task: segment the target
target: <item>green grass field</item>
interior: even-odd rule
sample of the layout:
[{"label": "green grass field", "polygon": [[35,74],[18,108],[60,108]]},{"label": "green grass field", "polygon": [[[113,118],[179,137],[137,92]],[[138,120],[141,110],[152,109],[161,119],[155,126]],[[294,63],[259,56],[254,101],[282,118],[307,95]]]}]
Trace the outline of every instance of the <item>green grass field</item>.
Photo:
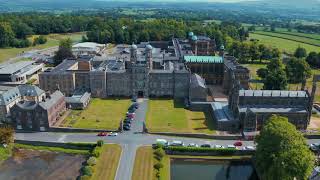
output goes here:
[{"label": "green grass field", "polygon": [[290,33],[288,34],[284,32],[285,33],[279,32],[271,32],[259,31],[255,31],[254,34],[266,35],[267,36],[277,37],[281,38],[298,42],[313,45],[318,46],[320,49],[320,40],[312,37],[316,35],[305,36],[308,34],[306,34],[301,33],[301,35],[299,35],[296,33]]},{"label": "green grass field", "polygon": [[95,170],[91,179],[93,180],[97,180],[114,179],[116,174],[117,168],[118,166],[121,153],[121,146],[116,144],[107,144],[103,146],[102,152],[98,160],[96,165],[94,166]]},{"label": "green grass field", "polygon": [[215,134],[215,128],[213,120],[207,116],[204,112],[193,112],[183,108],[183,103],[179,102],[174,102],[174,100],[149,100],[149,104],[147,116],[147,127],[150,132],[167,132],[190,133],[198,133]]},{"label": "green grass field", "polygon": [[273,37],[265,35],[250,33],[250,35],[249,39],[254,39],[259,40],[260,45],[261,44],[264,44],[271,47],[278,48],[282,51],[292,54],[299,46],[304,48],[308,51],[307,52],[315,51],[316,52],[320,52],[320,47],[315,46],[290,40],[284,39],[277,37]]},{"label": "green grass field", "polygon": [[41,146],[31,145],[19,144],[15,144],[14,147],[17,148],[27,149],[38,150],[42,150],[56,152],[60,152],[72,154],[79,154],[88,155],[90,154],[90,150],[88,149],[72,149],[59,147],[49,146]]},{"label": "green grass field", "polygon": [[136,154],[133,172],[132,176],[132,180],[150,180],[154,179],[153,172],[153,167],[154,161],[153,154],[153,150],[151,147],[143,146],[144,147],[139,147],[136,152]]},{"label": "green grass field", "polygon": [[67,127],[81,128],[92,129],[98,129],[117,130],[120,124],[120,120],[124,118],[128,108],[131,102],[129,99],[119,99],[121,100],[113,99],[100,99],[94,98],[96,99],[91,99],[89,106],[84,110],[73,110],[68,117],[64,120],[60,126]]},{"label": "green grass field", "polygon": [[[46,44],[28,47],[29,48],[1,48],[0,51],[0,63],[5,61],[18,55],[22,53],[27,51],[34,50],[45,49],[51,47],[58,46],[61,39],[70,38],[71,38],[73,42],[80,42],[82,38],[82,37],[85,33],[83,32],[81,32],[79,33],[58,34],[50,34],[46,36],[48,41],[47,42]],[[29,38],[32,39],[32,37]]]}]

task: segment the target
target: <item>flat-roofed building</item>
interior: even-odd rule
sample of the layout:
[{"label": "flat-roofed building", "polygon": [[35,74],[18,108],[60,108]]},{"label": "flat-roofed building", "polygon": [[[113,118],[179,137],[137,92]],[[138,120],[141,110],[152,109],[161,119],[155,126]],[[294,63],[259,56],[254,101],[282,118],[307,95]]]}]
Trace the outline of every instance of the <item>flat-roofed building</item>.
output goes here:
[{"label": "flat-roofed building", "polygon": [[37,63],[34,61],[20,61],[20,62],[5,64],[1,64],[0,67],[0,81],[3,82],[9,82],[22,83],[26,83],[31,76],[33,76],[33,75],[43,71],[44,65],[43,63]]},{"label": "flat-roofed building", "polygon": [[72,46],[72,51],[73,55],[77,57],[78,56],[96,55],[100,53],[105,49],[106,45],[104,44],[100,44],[92,42],[82,42],[84,43],[79,43]]}]

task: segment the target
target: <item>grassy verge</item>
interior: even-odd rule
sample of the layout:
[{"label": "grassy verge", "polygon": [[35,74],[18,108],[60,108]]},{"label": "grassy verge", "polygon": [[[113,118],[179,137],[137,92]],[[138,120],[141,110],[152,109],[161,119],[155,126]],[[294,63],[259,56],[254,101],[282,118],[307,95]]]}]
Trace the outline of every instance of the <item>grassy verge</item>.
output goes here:
[{"label": "grassy verge", "polygon": [[131,101],[127,99],[123,100],[123,99],[119,100],[113,99],[99,99],[95,98],[97,99],[92,99],[87,109],[83,110],[75,110],[71,111],[70,115],[64,120],[60,126],[67,127],[81,128],[94,129],[100,129],[117,130],[120,124],[120,120],[124,118],[125,113],[126,113]]},{"label": "grassy verge", "polygon": [[162,132],[185,133],[199,133],[214,134],[215,130],[214,121],[207,115],[203,112],[196,112],[185,109],[183,103],[178,101],[170,100],[159,100],[153,99],[149,100],[149,104],[147,116],[147,127],[150,132]]},{"label": "grassy verge", "polygon": [[121,147],[120,145],[112,144],[107,144],[102,147],[102,153],[101,153],[96,165],[95,166],[95,170],[91,179],[94,180],[114,179],[116,174],[117,168],[118,166],[121,153]]},{"label": "grassy verge", "polygon": [[153,171],[153,165],[154,161],[153,154],[153,149],[150,147],[144,146],[137,149],[135,160],[132,178],[132,180],[151,180],[154,178]]},{"label": "grassy verge", "polygon": [[0,148],[0,164],[4,161],[11,156],[12,152],[12,147],[10,146],[6,148],[5,149],[2,145]]},{"label": "grassy verge", "polygon": [[43,146],[28,145],[22,144],[17,144],[17,142],[14,146],[14,147],[19,148],[25,149],[40,150],[48,151],[59,152],[67,153],[72,154],[79,154],[88,155],[90,154],[90,150],[88,149],[72,149],[59,147]]}]

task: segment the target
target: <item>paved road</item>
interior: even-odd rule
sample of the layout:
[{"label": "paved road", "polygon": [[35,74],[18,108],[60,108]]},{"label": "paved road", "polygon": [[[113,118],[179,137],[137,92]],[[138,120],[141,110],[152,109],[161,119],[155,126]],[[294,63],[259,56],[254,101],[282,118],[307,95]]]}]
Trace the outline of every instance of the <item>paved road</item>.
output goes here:
[{"label": "paved road", "polygon": [[[114,143],[122,145],[122,152],[120,161],[118,169],[116,176],[116,180],[131,180],[134,164],[136,150],[139,146],[148,145],[155,143],[157,139],[161,138],[170,141],[174,140],[178,140],[182,141],[186,144],[193,143],[202,144],[207,143],[213,145],[221,145],[226,146],[234,143],[234,140],[210,140],[195,138],[173,137],[145,134],[142,133],[143,123],[145,120],[148,105],[146,100],[139,102],[140,106],[141,107],[137,110],[135,119],[133,122],[131,131],[127,131],[120,134],[116,137],[100,137],[96,136],[96,133],[59,133],[47,132],[25,133],[16,133],[16,139],[21,140],[27,140],[47,142],[95,142],[101,139],[108,143]],[[243,141],[244,146],[254,145],[253,141]],[[312,143],[319,142],[320,140],[312,139],[314,140],[308,140],[308,143]]]}]

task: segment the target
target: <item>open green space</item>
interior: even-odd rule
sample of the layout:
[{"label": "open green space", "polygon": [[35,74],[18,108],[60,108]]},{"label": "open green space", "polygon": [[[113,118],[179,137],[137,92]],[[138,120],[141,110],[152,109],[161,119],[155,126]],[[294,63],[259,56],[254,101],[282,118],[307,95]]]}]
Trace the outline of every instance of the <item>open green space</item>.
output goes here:
[{"label": "open green space", "polygon": [[11,156],[11,153],[12,149],[8,147],[6,148],[5,149],[2,145],[0,148],[0,165],[1,163],[1,162],[5,160]]},{"label": "open green space", "polygon": [[259,31],[255,31],[254,34],[267,35],[265,36],[278,37],[284,39],[290,40],[302,43],[318,46],[320,46],[320,40],[312,38],[312,36],[308,37],[304,36],[306,34],[297,35],[299,34],[292,33],[290,34],[278,32],[273,32]]},{"label": "open green space", "polygon": [[131,102],[129,99],[103,99],[93,98],[87,108],[83,110],[72,110],[69,116],[59,126],[66,127],[80,128],[93,129],[119,130],[118,129],[121,119],[123,119]]},{"label": "open green space", "polygon": [[[0,51],[0,63],[5,61],[11,58],[15,57],[20,54],[27,51],[33,50],[37,50],[44,49],[56,46],[58,46],[61,39],[70,38],[74,42],[80,42],[82,38],[83,34],[84,35],[86,34],[83,32],[80,32],[78,33],[57,34],[52,34],[46,35],[47,39],[47,41],[45,44],[27,47],[28,48],[1,48]],[[36,36],[32,36],[34,37],[30,37],[29,39],[31,39]]]},{"label": "open green space", "polygon": [[258,40],[258,43],[267,45],[268,46],[280,49],[282,51],[292,54],[299,46],[304,48],[308,51],[307,52],[315,51],[316,52],[320,52],[320,47],[303,43],[277,37],[273,37],[268,35],[264,35],[260,34],[250,33],[250,35],[249,39],[254,39]]},{"label": "open green space", "polygon": [[96,165],[94,166],[95,170],[91,179],[93,180],[97,180],[114,179],[116,174],[117,168],[118,166],[121,153],[121,146],[116,144],[105,144],[107,145],[103,145],[102,149],[102,153],[101,153]]},{"label": "open green space", "polygon": [[150,132],[164,132],[187,133],[197,133],[214,134],[215,130],[214,121],[210,117],[210,116],[203,112],[196,112],[185,109],[182,101],[167,100],[157,99],[151,99],[149,101],[147,117],[147,127]]}]

